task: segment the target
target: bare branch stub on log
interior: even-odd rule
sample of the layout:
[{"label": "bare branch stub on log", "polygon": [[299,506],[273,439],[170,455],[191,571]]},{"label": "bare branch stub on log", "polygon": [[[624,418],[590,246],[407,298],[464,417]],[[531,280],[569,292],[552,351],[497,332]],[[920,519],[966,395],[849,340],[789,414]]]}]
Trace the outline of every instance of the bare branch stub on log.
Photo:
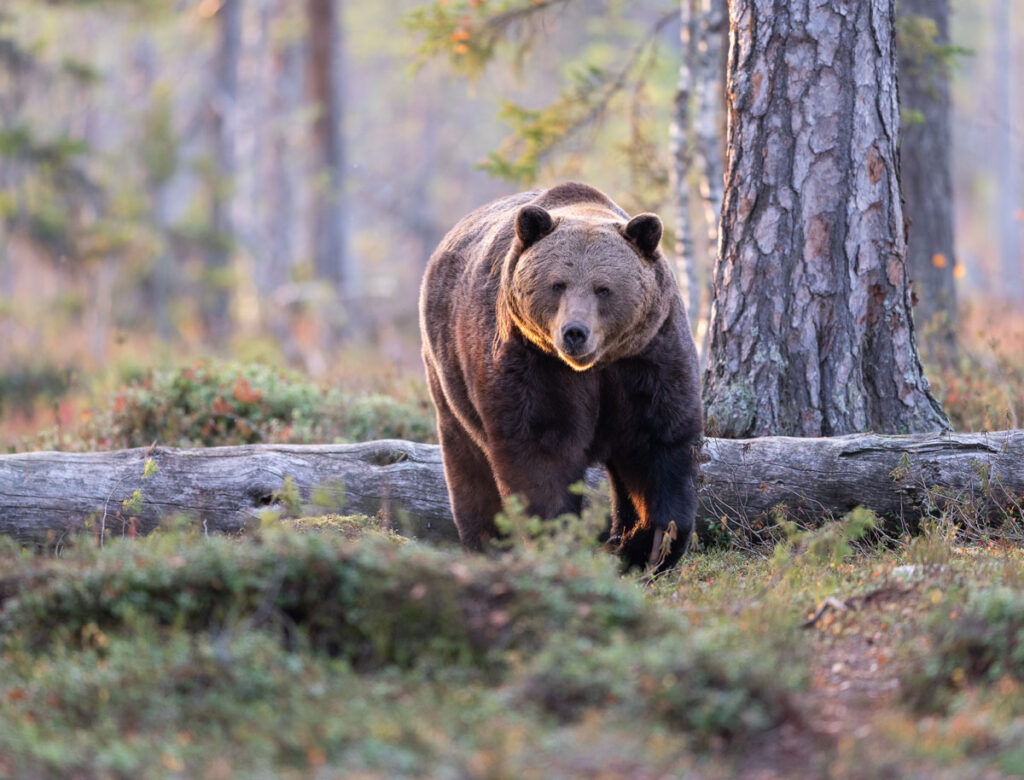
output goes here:
[{"label": "bare branch stub on log", "polygon": [[[44,542],[50,537],[80,530],[107,510],[106,528],[120,535],[127,521],[117,513],[136,488],[143,492],[138,529],[148,531],[166,517],[184,514],[213,532],[235,532],[258,519],[261,511],[273,507],[287,476],[297,486],[303,503],[311,503],[316,493],[344,493],[341,511],[388,515],[399,530],[428,541],[456,541],[438,446],[388,440],[349,445],[262,445],[183,450],[162,448],[89,453],[42,452],[0,456],[0,532],[26,543]],[[784,504],[788,513],[812,522],[826,515],[839,516],[860,504],[888,517],[914,522],[937,496],[936,487],[950,500],[967,499],[982,507],[998,504],[1021,506],[1024,495],[1024,430],[980,434],[860,435],[811,439],[776,437],[744,440],[706,439],[698,518],[713,520],[722,517],[743,525],[769,524],[773,508]],[[156,473],[143,481],[146,456],[154,459]],[[599,469],[590,469],[586,481],[595,486],[604,477]]]}]

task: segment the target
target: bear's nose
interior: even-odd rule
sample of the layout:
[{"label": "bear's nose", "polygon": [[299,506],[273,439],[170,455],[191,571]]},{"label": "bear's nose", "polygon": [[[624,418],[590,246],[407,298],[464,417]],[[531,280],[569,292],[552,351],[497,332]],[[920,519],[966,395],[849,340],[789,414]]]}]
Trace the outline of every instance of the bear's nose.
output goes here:
[{"label": "bear's nose", "polygon": [[582,351],[589,335],[589,330],[583,325],[579,323],[570,323],[563,328],[562,336],[566,351],[570,354],[575,355]]}]

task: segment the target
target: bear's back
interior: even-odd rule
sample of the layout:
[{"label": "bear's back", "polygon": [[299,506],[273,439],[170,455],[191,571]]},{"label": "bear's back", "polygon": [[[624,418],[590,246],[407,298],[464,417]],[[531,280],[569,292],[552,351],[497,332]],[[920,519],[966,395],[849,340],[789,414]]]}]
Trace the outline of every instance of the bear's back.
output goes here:
[{"label": "bear's back", "polygon": [[491,264],[502,261],[515,236],[515,216],[521,207],[531,203],[551,211],[563,211],[582,218],[591,217],[599,219],[617,218],[628,221],[628,215],[604,193],[588,185],[575,182],[567,182],[548,189],[523,192],[494,201],[471,212],[457,223],[441,241],[433,257],[448,254],[459,256],[466,263],[485,256]]}]

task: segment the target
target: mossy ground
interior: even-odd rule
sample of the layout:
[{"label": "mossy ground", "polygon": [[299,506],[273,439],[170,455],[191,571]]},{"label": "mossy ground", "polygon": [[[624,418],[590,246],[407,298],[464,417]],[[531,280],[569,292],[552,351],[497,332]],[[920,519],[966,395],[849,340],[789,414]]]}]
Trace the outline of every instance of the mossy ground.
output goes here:
[{"label": "mossy ground", "polygon": [[790,537],[773,554],[715,548],[694,552],[673,572],[652,583],[620,575],[613,560],[570,537],[523,545],[491,557],[434,549],[390,534],[371,518],[335,517],[284,522],[240,538],[211,538],[176,530],[96,548],[87,539],[55,555],[3,546],[0,561],[0,776],[163,777],[167,776],[570,777],[675,776],[748,777],[1010,776],[1024,772],[1024,705],[1024,554],[1009,545],[958,546],[953,535],[935,527],[926,536],[883,548],[846,538],[831,529]]}]

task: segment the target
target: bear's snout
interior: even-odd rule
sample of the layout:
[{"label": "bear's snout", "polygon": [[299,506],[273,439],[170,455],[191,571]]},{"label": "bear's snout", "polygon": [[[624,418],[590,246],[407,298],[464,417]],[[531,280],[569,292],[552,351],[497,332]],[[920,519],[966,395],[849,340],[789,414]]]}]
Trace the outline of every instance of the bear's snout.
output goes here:
[{"label": "bear's snout", "polygon": [[578,356],[584,352],[590,333],[589,329],[581,323],[577,322],[571,322],[564,327],[562,333],[563,348],[566,354],[573,356]]}]

